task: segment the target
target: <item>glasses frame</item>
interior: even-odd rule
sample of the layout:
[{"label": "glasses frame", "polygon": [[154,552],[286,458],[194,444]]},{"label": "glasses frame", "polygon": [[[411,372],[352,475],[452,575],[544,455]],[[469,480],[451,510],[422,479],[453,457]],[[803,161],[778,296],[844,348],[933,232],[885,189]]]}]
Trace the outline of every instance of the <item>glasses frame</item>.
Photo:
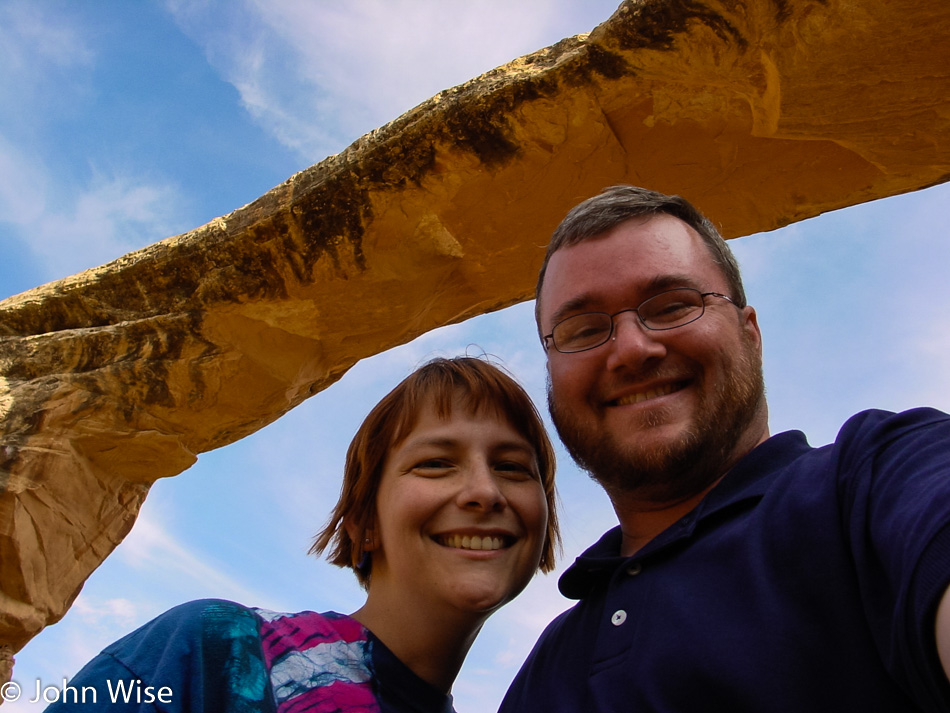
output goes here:
[{"label": "glasses frame", "polygon": [[[679,328],[695,322],[705,314],[705,298],[711,296],[721,298],[738,307],[734,299],[724,294],[712,291],[706,292],[701,292],[697,289],[688,287],[679,287],[662,291],[644,300],[636,307],[622,309],[612,314],[604,312],[587,312],[576,314],[561,320],[552,327],[552,332],[542,337],[543,348],[548,351],[552,345],[557,352],[568,354],[578,353],[594,349],[607,343],[611,338],[615,329],[615,317],[627,312],[635,312],[641,325],[646,329],[652,331],[666,331]],[[643,305],[660,296],[675,291],[685,291],[699,294],[701,301],[701,309],[696,316],[683,323],[667,327],[650,327],[639,312]],[[610,318],[610,328],[602,342],[585,347],[566,351],[559,348],[554,339],[554,331],[558,326],[571,319],[587,315],[604,315]]]}]

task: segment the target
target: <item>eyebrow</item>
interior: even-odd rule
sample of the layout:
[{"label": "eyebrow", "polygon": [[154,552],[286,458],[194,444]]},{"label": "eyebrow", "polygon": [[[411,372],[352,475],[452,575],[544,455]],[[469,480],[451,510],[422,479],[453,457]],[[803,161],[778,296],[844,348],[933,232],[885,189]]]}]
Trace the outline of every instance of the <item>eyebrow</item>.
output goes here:
[{"label": "eyebrow", "polygon": [[589,294],[582,294],[571,299],[560,306],[551,316],[552,328],[568,315],[575,312],[579,312],[583,308],[587,307],[593,300]]},{"label": "eyebrow", "polygon": [[[698,288],[698,285],[691,276],[683,274],[667,274],[653,277],[642,289],[642,293],[647,294],[642,301],[660,292],[680,287]],[[569,300],[559,307],[552,315],[552,326],[557,324],[571,314],[589,310],[592,303],[596,302],[598,298],[593,293],[584,293]]]},{"label": "eyebrow", "polygon": [[[407,445],[408,450],[420,447],[458,447],[460,444],[460,440],[452,438],[433,437],[410,441]],[[516,450],[535,455],[535,450],[528,441],[501,441],[491,445],[491,450],[496,451],[505,451]]]}]

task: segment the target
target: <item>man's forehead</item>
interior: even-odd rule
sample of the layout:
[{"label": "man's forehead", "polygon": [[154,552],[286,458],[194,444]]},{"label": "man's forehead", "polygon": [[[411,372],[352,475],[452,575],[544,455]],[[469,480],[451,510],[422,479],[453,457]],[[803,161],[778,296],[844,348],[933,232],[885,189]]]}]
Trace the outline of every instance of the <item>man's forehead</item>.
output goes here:
[{"label": "man's forehead", "polygon": [[715,263],[701,236],[690,226],[674,216],[661,214],[647,218],[640,217],[621,223],[610,230],[556,250],[550,257],[542,286],[543,293],[551,282],[572,281],[575,275],[586,270],[603,270],[607,274],[626,267],[631,273],[641,265],[645,274],[638,276],[647,281],[674,271],[684,275],[711,267],[717,269]]},{"label": "man's forehead", "polygon": [[672,215],[663,213],[647,216],[638,216],[622,222],[601,233],[589,236],[561,247],[552,254],[549,262],[557,262],[564,266],[569,266],[590,253],[596,253],[611,246],[611,250],[618,248],[634,251],[649,251],[653,248],[662,250],[679,248],[679,252],[694,254],[701,249],[707,255],[701,235],[687,223]]}]

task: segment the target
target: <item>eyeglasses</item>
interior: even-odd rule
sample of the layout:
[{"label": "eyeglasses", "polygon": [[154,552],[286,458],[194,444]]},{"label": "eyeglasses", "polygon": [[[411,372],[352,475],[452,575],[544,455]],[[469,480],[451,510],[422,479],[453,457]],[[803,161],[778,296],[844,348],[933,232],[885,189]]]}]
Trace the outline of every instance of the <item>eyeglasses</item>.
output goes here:
[{"label": "eyeglasses", "polygon": [[552,342],[556,350],[563,353],[575,353],[595,348],[607,342],[612,335],[615,317],[626,312],[635,311],[642,325],[650,330],[658,331],[674,329],[698,320],[705,313],[705,297],[712,296],[724,299],[735,305],[734,301],[726,295],[715,292],[704,292],[690,288],[677,288],[662,292],[647,299],[634,308],[628,308],[612,314],[597,312],[584,313],[571,316],[557,323],[550,334],[542,338],[546,350]]}]

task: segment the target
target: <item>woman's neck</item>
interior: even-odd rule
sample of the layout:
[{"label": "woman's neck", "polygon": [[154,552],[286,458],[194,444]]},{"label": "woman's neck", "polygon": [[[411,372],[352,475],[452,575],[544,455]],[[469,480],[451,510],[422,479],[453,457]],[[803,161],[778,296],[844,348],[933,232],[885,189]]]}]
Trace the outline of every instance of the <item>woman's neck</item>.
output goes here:
[{"label": "woman's neck", "polygon": [[470,612],[447,611],[436,612],[420,607],[418,603],[401,606],[388,602],[384,604],[370,596],[362,607],[351,615],[385,644],[387,648],[419,677],[445,693],[449,692],[470,648],[489,613],[474,615]]}]

